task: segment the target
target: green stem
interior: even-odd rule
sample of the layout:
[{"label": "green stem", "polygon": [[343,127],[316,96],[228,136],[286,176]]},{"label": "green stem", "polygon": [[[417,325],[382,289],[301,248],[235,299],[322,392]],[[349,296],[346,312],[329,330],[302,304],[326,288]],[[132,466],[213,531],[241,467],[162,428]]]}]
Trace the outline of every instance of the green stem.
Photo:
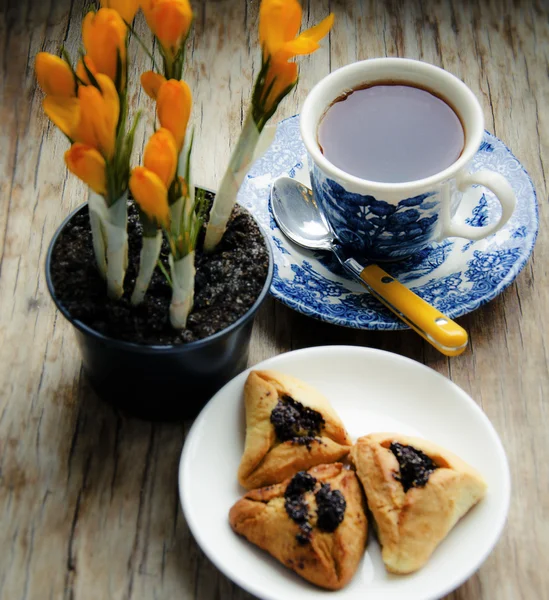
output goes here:
[{"label": "green stem", "polygon": [[140,254],[139,272],[135,282],[135,286],[132,294],[131,301],[132,305],[139,305],[143,301],[151,280],[160,253],[162,241],[162,234],[160,229],[157,229],[152,236],[148,235],[143,235],[142,240],[142,246]]},{"label": "green stem", "polygon": [[195,257],[194,251],[177,260],[172,256],[169,257],[173,285],[172,290],[172,298],[170,306],[170,319],[172,326],[177,329],[183,329],[186,325],[188,316],[193,307],[194,295],[194,285],[196,272],[194,263]]},{"label": "green stem", "polygon": [[126,25],[132,34],[137,40],[147,55],[151,59],[154,69],[160,74],[160,69],[152,53],[150,52],[145,44],[133,27],[133,26],[125,21]]},{"label": "green stem", "polygon": [[169,274],[161,260],[159,259],[157,263],[157,265],[165,277],[170,287],[174,287],[173,286],[172,280]]}]

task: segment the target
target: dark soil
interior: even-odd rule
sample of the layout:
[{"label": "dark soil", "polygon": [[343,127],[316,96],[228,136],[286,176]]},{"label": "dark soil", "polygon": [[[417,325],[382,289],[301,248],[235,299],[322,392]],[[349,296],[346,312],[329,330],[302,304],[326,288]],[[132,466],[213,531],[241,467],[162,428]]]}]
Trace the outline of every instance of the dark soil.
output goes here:
[{"label": "dark soil", "polygon": [[[107,298],[106,284],[96,268],[87,208],[76,215],[59,236],[52,255],[51,270],[52,281],[58,301],[66,308],[74,319],[109,337],[137,343],[164,345],[186,343],[204,338],[224,329],[243,315],[253,304],[261,292],[268,272],[268,253],[263,236],[249,213],[237,205],[224,238],[212,254],[206,255],[197,248],[194,307],[190,315],[185,330],[174,330],[169,322],[170,286],[160,269],[156,269],[144,301],[139,307],[133,307],[130,300],[138,270],[141,245],[141,226],[135,206],[130,202],[128,215],[129,261],[125,282],[125,294],[119,301]],[[168,271],[168,247],[164,241],[160,258]]]}]

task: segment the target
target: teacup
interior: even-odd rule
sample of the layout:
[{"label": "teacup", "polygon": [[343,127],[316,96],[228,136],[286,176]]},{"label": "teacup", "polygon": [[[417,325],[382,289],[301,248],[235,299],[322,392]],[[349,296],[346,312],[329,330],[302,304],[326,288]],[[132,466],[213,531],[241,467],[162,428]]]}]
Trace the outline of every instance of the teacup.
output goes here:
[{"label": "teacup", "polygon": [[[355,63],[336,70],[319,82],[307,96],[301,115],[301,134],[308,153],[311,182],[315,197],[339,241],[360,255],[375,260],[397,260],[416,253],[431,243],[450,237],[460,237],[472,240],[481,240],[503,227],[513,213],[517,197],[503,175],[486,170],[469,173],[470,163],[481,145],[484,129],[484,118],[480,104],[470,89],[458,78],[444,70],[424,62],[398,58],[379,58]],[[345,172],[330,162],[321,151],[318,140],[318,127],[326,111],[336,99],[358,87],[388,81],[427,88],[447,102],[456,111],[463,126],[465,138],[463,149],[458,159],[447,168],[432,176],[402,183],[386,183],[365,180]],[[484,186],[494,193],[501,205],[502,213],[499,221],[480,227],[470,226],[456,213],[464,191],[476,184]]]}]

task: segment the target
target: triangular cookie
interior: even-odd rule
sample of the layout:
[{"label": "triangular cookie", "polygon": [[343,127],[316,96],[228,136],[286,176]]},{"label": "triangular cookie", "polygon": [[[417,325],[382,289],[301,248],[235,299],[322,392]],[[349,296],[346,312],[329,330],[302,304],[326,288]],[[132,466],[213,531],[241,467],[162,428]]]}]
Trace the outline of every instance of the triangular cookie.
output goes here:
[{"label": "triangular cookie", "polygon": [[246,382],[244,392],[246,412],[246,435],[245,448],[238,471],[238,478],[241,485],[249,489],[280,482],[298,472],[319,464],[333,462],[347,455],[352,444],[341,421],[325,397],[312,387],[294,377],[273,371],[252,371]]},{"label": "triangular cookie", "polygon": [[229,516],[230,524],[234,531],[269,553],[285,565],[310,582],[327,589],[340,589],[351,580],[364,553],[367,535],[367,523],[363,495],[355,473],[340,463],[316,466],[307,472],[303,471],[282,483],[249,492],[231,508]]},{"label": "triangular cookie", "polygon": [[389,572],[404,574],[418,570],[425,564],[439,543],[443,540],[460,518],[485,495],[486,484],[480,474],[455,455],[435,444],[422,439],[393,433],[377,433],[360,438],[352,448],[351,455],[366,494],[368,506],[375,521],[375,526],[382,549],[382,558]]}]

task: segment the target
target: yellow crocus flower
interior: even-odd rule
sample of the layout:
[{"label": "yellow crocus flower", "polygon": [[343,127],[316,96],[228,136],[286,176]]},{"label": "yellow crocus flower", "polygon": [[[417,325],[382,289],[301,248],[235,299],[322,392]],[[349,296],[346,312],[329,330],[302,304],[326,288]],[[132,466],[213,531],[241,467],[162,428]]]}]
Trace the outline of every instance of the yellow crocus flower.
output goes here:
[{"label": "yellow crocus flower", "polygon": [[[204,244],[205,252],[211,252],[217,246],[225,232],[236,198],[238,189],[244,179],[245,173],[251,165],[260,139],[260,134],[269,120],[274,114],[279,104],[297,82],[298,76],[297,64],[288,62],[295,56],[309,54],[319,48],[319,42],[329,31],[333,24],[334,18],[332,13],[319,24],[298,35],[301,24],[302,14],[301,6],[297,0],[261,0],[259,15],[259,34],[262,51],[262,67],[256,79],[253,92],[251,106],[226,172],[222,179],[210,213]],[[261,143],[262,147],[268,138],[264,137]]]},{"label": "yellow crocus flower", "polygon": [[172,134],[168,129],[161,127],[152,135],[147,144],[144,152],[143,163],[145,167],[156,174],[162,181],[167,188],[169,188],[175,176],[177,165],[177,149],[175,140]]},{"label": "yellow crocus flower", "polygon": [[[279,102],[279,98],[284,94],[287,89],[296,83],[298,76],[298,65],[294,62],[284,62],[273,62],[269,67],[266,79],[265,90],[270,90],[264,101],[267,112]],[[273,82],[271,87],[271,82]]]},{"label": "yellow crocus flower", "polygon": [[40,52],[36,55],[35,62],[35,70],[37,79],[40,86],[47,95],[67,97],[74,97],[76,93],[75,79],[71,69],[67,62],[58,56],[45,52]]},{"label": "yellow crocus flower", "polygon": [[[107,75],[112,81],[116,81],[118,61],[118,53],[122,63],[122,76],[124,75],[126,59],[126,42],[127,28],[118,12],[109,8],[102,8],[96,12],[89,12],[83,20],[82,31],[83,43],[87,53],[93,62],[98,72]],[[123,88],[126,81],[122,81]]]},{"label": "yellow crocus flower", "polygon": [[141,6],[150,29],[158,39],[164,49],[174,55],[180,47],[187,36],[192,22],[193,15],[189,0],[144,0]]},{"label": "yellow crocus flower", "polygon": [[43,108],[45,113],[56,126],[68,137],[73,141],[79,124],[81,115],[80,110],[80,103],[78,98],[57,96],[47,96],[43,101]]},{"label": "yellow crocus flower", "polygon": [[147,71],[141,75],[141,84],[143,89],[148,96],[156,101],[160,87],[166,80],[164,76],[153,71]]},{"label": "yellow crocus flower", "polygon": [[312,53],[320,47],[318,42],[329,32],[333,24],[334,18],[333,12],[320,23],[297,36],[302,21],[302,8],[297,0],[262,0],[260,7],[259,36],[265,62],[268,56],[275,63],[286,61],[298,55],[304,55]]},{"label": "yellow crocus flower", "polygon": [[267,115],[274,110],[287,91],[297,82],[298,74],[297,65],[288,61],[298,55],[310,54],[319,48],[319,42],[331,29],[334,19],[333,12],[320,23],[297,36],[301,24],[302,14],[301,6],[297,0],[262,0],[260,7],[259,35],[261,44],[264,64],[269,63],[261,98],[264,111]]},{"label": "yellow crocus flower", "polygon": [[101,195],[106,195],[106,164],[104,159],[100,153],[95,149],[82,143],[74,143],[71,147],[65,154],[65,161],[68,169],[90,187],[92,190]]},{"label": "yellow crocus flower", "polygon": [[80,86],[78,96],[80,103],[80,120],[74,137],[75,141],[80,141],[99,150],[107,160],[112,159],[115,149],[116,132],[120,109],[119,98],[115,87],[111,79],[107,75],[97,74],[97,81],[101,87],[101,91],[93,86]]},{"label": "yellow crocus flower", "polygon": [[160,124],[171,132],[176,142],[178,152],[180,152],[183,146],[187,126],[190,115],[192,103],[192,95],[189,87],[186,82],[171,79],[163,83],[160,87],[157,98],[157,113]]},{"label": "yellow crocus flower", "polygon": [[114,156],[116,132],[119,117],[120,107],[119,97],[113,82],[109,77],[103,74],[97,74],[96,79],[102,90],[90,85],[80,85],[78,91],[78,98],[70,98],[55,96],[47,96],[43,102],[44,111],[54,124],[74,142],[81,142],[100,151],[106,159],[110,160]]},{"label": "yellow crocus flower", "polygon": [[113,9],[117,11],[126,23],[131,24],[139,8],[140,0],[101,0],[101,7]]},{"label": "yellow crocus flower", "polygon": [[169,224],[170,215],[168,202],[167,189],[158,175],[152,171],[144,167],[137,167],[132,170],[129,182],[129,187],[134,198],[140,208],[150,219],[167,228]]}]

